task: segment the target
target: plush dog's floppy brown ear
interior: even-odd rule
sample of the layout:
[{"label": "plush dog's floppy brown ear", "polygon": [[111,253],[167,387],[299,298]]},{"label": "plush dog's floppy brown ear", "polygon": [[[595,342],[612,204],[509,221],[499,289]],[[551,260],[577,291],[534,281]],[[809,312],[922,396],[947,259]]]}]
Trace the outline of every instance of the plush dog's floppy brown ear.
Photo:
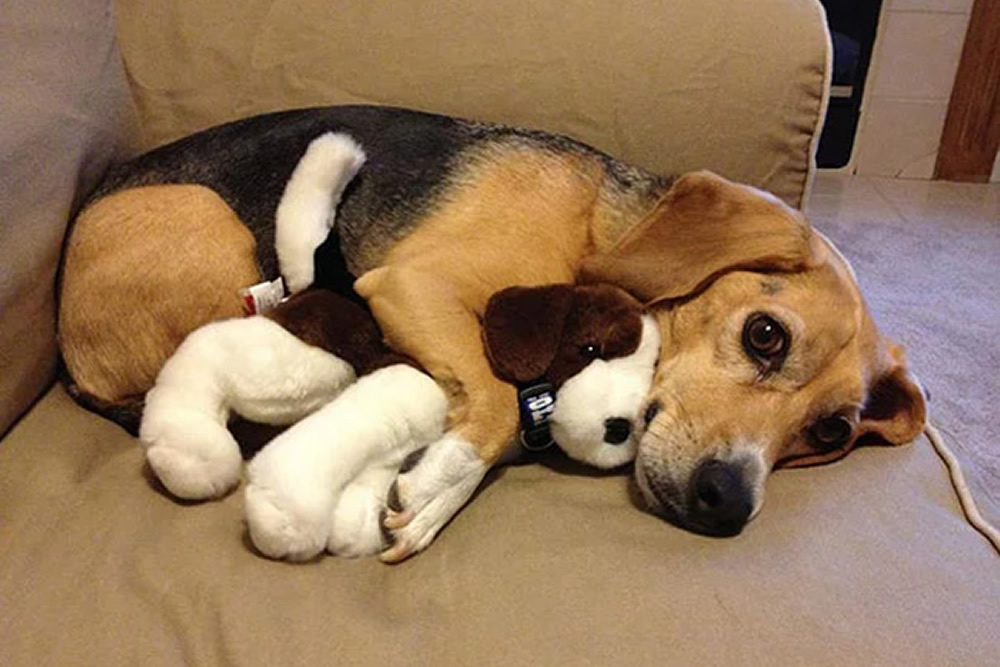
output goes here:
[{"label": "plush dog's floppy brown ear", "polygon": [[794,271],[807,268],[810,258],[810,229],[803,216],[771,196],[750,187],[733,183],[706,170],[684,175],[678,179],[650,214],[628,231],[616,246],[606,253],[593,255],[583,261],[579,278],[584,282],[607,282],[624,288],[646,304],[693,294],[723,273],[736,269]]},{"label": "plush dog's floppy brown ear", "polygon": [[483,319],[483,334],[486,352],[494,373],[498,378],[511,383],[527,382],[543,375],[551,363],[559,347],[565,323],[573,302],[573,289],[571,285],[559,284],[537,287],[511,287],[495,293],[488,302]]}]

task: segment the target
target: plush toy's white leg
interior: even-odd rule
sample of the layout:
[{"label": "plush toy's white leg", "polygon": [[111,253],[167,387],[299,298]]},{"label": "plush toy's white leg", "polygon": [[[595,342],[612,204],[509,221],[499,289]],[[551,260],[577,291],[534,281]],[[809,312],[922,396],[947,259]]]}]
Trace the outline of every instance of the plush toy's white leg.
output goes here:
[{"label": "plush toy's white leg", "polygon": [[314,281],[314,253],[327,237],[334,222],[336,208],[346,187],[364,163],[366,156],[360,147],[350,136],[340,133],[325,133],[312,141],[290,177],[276,211],[275,246],[281,273],[290,292],[295,293],[309,286]]},{"label": "plush toy's white leg", "polygon": [[240,325],[235,332],[238,337],[230,342],[234,347],[229,367],[224,374],[225,392],[232,410],[244,418],[260,423],[275,425],[293,424],[332,401],[356,379],[354,368],[344,360],[319,348],[307,344],[276,323],[266,318],[248,318],[245,322],[254,321],[254,331]]},{"label": "plush toy's white leg", "polygon": [[347,389],[334,401],[295,425],[266,446],[249,465],[245,499],[245,510],[251,539],[261,552],[270,557],[306,560],[320,553],[328,544],[333,513],[341,489],[369,468],[398,466],[408,453],[440,437],[447,410],[447,397],[431,378],[406,364],[376,370]]},{"label": "plush toy's white leg", "polygon": [[238,483],[242,462],[239,446],[226,428],[230,410],[255,421],[277,425],[293,423],[336,397],[355,377],[352,366],[319,348],[307,345],[273,321],[259,317],[211,323],[191,333],[163,367],[152,390],[148,391],[139,436],[155,474],[172,494],[183,499],[203,499],[221,496]]},{"label": "plush toy's white leg", "polygon": [[398,464],[373,466],[365,470],[356,478],[344,487],[336,501],[330,523],[327,550],[333,555],[352,558],[374,555],[382,551],[384,547],[381,523],[381,513],[386,501],[388,490],[398,473]]}]

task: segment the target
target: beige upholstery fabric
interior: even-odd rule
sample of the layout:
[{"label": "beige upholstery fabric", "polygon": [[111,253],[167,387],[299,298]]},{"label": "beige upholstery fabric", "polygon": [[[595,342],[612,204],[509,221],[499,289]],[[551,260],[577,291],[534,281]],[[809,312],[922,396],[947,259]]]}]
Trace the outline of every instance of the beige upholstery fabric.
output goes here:
[{"label": "beige upholstery fabric", "polygon": [[[738,539],[714,540],[681,532],[632,507],[624,474],[594,476],[554,463],[501,470],[426,553],[398,567],[329,558],[299,566],[264,561],[246,546],[239,492],[216,504],[181,505],[160,494],[143,469],[140,447],[115,426],[78,408],[56,387],[0,443],[0,665],[349,665],[990,664],[996,660],[995,632],[1000,623],[1000,558],[963,520],[942,468],[923,439],[908,448],[862,450],[834,466],[775,474],[763,514]],[[120,32],[150,145],[223,120],[280,107],[363,101],[394,103],[563,131],[654,169],[672,172],[703,165],[769,188],[797,203],[808,171],[810,141],[820,108],[826,42],[813,0],[726,1],[612,4],[582,2],[404,3],[315,0],[120,0]],[[110,150],[122,91],[112,83],[117,65],[102,1],[18,3],[0,25],[0,72],[20,83],[2,87],[13,111],[0,128],[0,308],[0,427],[52,372],[52,267],[79,173],[90,176]],[[864,225],[865,234],[844,235],[863,262],[877,263],[896,247],[895,234]],[[974,374],[978,358],[959,356],[953,374]],[[885,295],[872,301],[883,312],[893,300]],[[912,314],[901,308],[891,332]]]},{"label": "beige upholstery fabric", "polygon": [[328,558],[302,566],[272,562],[254,555],[245,544],[240,493],[219,502],[184,507],[157,493],[143,473],[140,447],[114,426],[79,409],[57,387],[20,423],[0,448],[0,664],[10,667],[45,665],[402,665],[851,665],[987,665],[996,661],[996,630],[1000,625],[1000,558],[964,521],[938,461],[924,439],[907,448],[861,450],[837,465],[779,473],[771,480],[766,508],[740,538],[712,539],[684,533],[632,507],[624,475],[594,477],[532,465],[506,469],[451,524],[427,552],[399,566]]},{"label": "beige upholstery fabric", "polygon": [[810,144],[822,110],[827,41],[820,5],[814,0],[757,0],[751,7],[742,0],[607,3],[573,0],[555,3],[508,0],[474,3],[323,0],[118,0],[122,49],[150,146],[223,121],[281,108],[348,103],[391,104],[566,133],[663,174],[708,167],[730,177],[767,188],[798,206],[811,162]]},{"label": "beige upholstery fabric", "polygon": [[0,184],[0,435],[51,381],[56,364],[54,285],[62,240],[71,209],[81,193],[94,185],[128,128],[129,99],[116,46],[110,0],[78,0],[68,3],[45,0],[4,0],[0,24]]}]

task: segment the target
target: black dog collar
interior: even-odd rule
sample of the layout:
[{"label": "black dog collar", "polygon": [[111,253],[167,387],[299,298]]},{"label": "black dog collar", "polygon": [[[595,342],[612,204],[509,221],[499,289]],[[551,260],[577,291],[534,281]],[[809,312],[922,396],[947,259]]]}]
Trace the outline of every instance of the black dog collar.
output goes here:
[{"label": "black dog collar", "polygon": [[549,426],[550,419],[555,407],[555,390],[553,385],[541,379],[518,386],[518,399],[520,419],[520,428],[519,439],[523,448],[529,451],[542,451],[553,444]]}]

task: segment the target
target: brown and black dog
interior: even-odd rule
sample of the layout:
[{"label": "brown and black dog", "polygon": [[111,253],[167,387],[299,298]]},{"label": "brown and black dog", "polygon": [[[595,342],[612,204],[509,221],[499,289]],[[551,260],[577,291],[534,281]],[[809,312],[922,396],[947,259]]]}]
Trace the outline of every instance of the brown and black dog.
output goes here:
[{"label": "brown and black dog", "polygon": [[923,392],[906,369],[903,353],[877,332],[847,262],[799,213],[764,192],[701,171],[673,179],[657,177],[564,137],[391,108],[339,107],[272,114],[221,126],[154,151],[113,171],[79,217],[69,239],[62,281],[60,337],[67,368],[82,393],[111,404],[149,389],[159,367],[185,334],[200,324],[239,312],[238,290],[274,273],[273,218],[282,190],[309,142],[324,132],[346,133],[361,145],[369,158],[340,202],[335,233],[316,253],[317,284],[359,276],[353,287],[367,301],[391,346],[421,363],[450,394],[450,428],[414,468],[396,478],[395,506],[385,519],[397,542],[386,559],[400,559],[424,547],[468,498],[516,432],[518,411],[514,388],[494,377],[483,349],[480,320],[490,295],[509,286],[581,281],[615,283],[648,304],[659,323],[663,348],[646,412],[634,475],[651,510],[686,528],[714,535],[735,535],[761,507],[765,477],[775,465],[802,465],[835,460],[869,437],[900,445],[914,439],[925,423]]}]

